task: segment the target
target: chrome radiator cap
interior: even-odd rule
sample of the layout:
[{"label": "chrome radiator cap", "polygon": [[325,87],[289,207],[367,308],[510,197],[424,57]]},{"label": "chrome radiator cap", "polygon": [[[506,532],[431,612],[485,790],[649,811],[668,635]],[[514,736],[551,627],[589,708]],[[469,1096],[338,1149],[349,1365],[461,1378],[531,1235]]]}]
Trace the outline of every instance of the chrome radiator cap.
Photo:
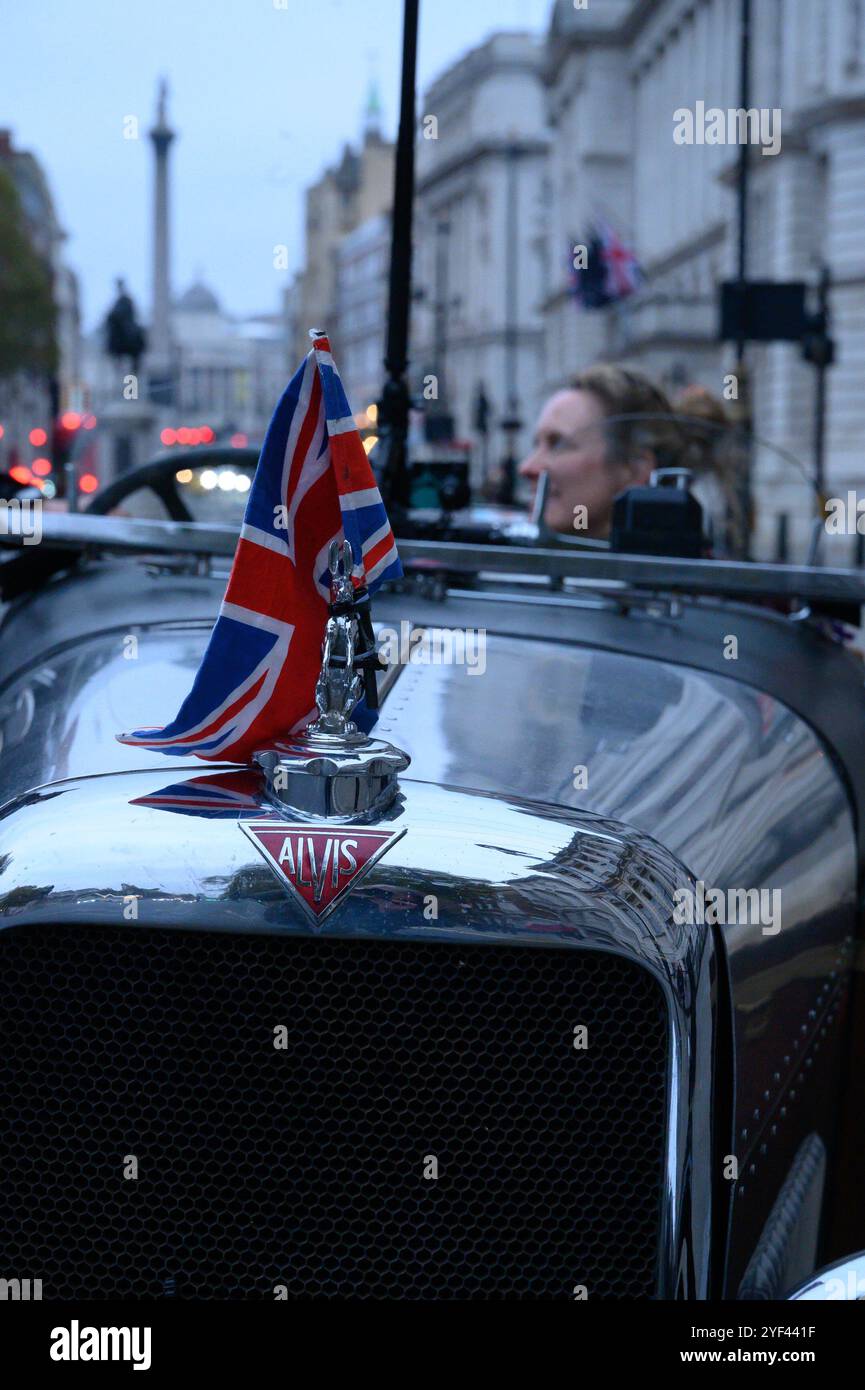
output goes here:
[{"label": "chrome radiator cap", "polygon": [[349,822],[375,819],[393,803],[398,791],[398,774],[409,766],[410,758],[398,748],[361,732],[350,716],[365,689],[358,669],[359,659],[376,660],[371,625],[360,622],[357,591],[352,578],[354,565],[351,543],[334,541],[330,546],[331,610],[325,629],[321,668],[314,695],[319,718],[296,737],[255,752],[254,761],[265,773],[267,799],[279,810],[287,809],[300,818]]},{"label": "chrome radiator cap", "polygon": [[399,790],[398,775],[410,765],[409,756],[386,741],[370,738],[352,726],[343,733],[328,733],[315,725],[294,740],[256,752],[253,759],[265,774],[266,798],[279,810],[288,810],[302,819],[349,821],[377,819],[393,802]]}]

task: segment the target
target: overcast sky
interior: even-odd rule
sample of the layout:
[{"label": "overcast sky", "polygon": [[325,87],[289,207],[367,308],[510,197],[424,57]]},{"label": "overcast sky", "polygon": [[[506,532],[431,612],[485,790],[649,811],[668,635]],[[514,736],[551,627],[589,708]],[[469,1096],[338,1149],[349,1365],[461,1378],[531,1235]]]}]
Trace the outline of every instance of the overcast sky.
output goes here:
[{"label": "overcast sky", "polygon": [[[45,168],[68,240],[67,257],[80,276],[85,325],[103,316],[113,294],[114,277],[123,273],[142,312],[149,307],[151,147],[146,134],[153,117],[157,79],[164,73],[171,85],[170,118],[179,136],[173,147],[173,278],[176,292],[201,273],[231,312],[273,311],[284,275],[273,269],[273,245],[287,244],[292,268],[301,260],[301,190],[359,134],[371,73],[379,80],[386,134],[396,133],[402,0],[140,0],[40,0],[29,5],[0,0],[0,127],[11,127],[17,147],[33,151]],[[419,87],[421,91],[449,63],[497,29],[545,29],[551,0],[420,0]],[[124,139],[124,117],[139,116],[140,139]]]}]

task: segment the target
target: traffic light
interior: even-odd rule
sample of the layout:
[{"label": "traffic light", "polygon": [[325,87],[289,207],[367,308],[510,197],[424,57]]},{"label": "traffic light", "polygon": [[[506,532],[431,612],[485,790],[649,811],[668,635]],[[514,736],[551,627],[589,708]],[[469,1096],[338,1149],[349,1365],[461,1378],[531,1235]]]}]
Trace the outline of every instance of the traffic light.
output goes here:
[{"label": "traffic light", "polygon": [[52,459],[55,470],[56,483],[59,497],[65,495],[66,490],[65,477],[65,465],[72,457],[74,445],[82,423],[82,418],[77,412],[66,411],[55,421],[52,431]]}]

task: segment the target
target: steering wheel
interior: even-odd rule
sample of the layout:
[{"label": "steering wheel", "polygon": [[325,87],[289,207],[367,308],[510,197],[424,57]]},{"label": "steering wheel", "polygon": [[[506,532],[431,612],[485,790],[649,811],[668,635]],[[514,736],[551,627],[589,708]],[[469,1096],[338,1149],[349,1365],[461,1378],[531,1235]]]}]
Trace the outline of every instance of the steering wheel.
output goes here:
[{"label": "steering wheel", "polygon": [[30,483],[23,483],[13,479],[9,473],[0,472],[0,500],[10,500],[21,497],[22,492],[29,497],[36,498],[42,494]]},{"label": "steering wheel", "polygon": [[82,511],[96,515],[105,515],[132,494],[143,488],[151,490],[163,504],[171,520],[189,522],[194,519],[185,501],[179,493],[175,476],[178,470],[226,465],[254,471],[258,461],[258,451],[250,448],[217,447],[209,448],[199,446],[192,449],[173,451],[122,475],[95,494]]}]

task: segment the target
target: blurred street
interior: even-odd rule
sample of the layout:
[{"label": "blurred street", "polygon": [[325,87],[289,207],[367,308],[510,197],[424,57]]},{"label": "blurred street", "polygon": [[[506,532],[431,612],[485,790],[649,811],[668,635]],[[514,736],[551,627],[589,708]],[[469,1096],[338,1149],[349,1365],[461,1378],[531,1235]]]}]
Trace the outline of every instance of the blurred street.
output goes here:
[{"label": "blurred street", "polygon": [[[859,485],[865,417],[865,268],[860,230],[865,201],[865,19],[856,0],[814,5],[736,0],[503,4],[421,6],[409,370],[413,506],[438,506],[443,476],[453,497],[507,505],[523,516],[536,495],[532,478],[521,473],[545,401],[593,362],[615,362],[652,380],[674,410],[707,423],[684,457],[709,499],[723,494],[726,532],[748,525],[747,550],[763,559],[806,559],[826,501]],[[361,9],[330,0],[309,11],[279,2],[252,14],[232,0],[203,12],[155,0],[145,21],[93,0],[74,11],[50,2],[39,16],[11,15],[0,60],[0,233],[6,269],[0,276],[0,475],[78,506],[108,483],[166,451],[178,452],[179,486],[203,518],[240,515],[243,491],[221,472],[200,485],[195,448],[259,448],[275,402],[308,348],[310,327],[327,328],[368,451],[377,445],[388,308],[401,5],[377,0]],[[854,527],[825,528],[821,553],[834,564],[860,564],[863,544]],[[64,56],[73,33],[91,65],[86,88]],[[160,505],[139,495],[131,512],[147,516]]]}]

